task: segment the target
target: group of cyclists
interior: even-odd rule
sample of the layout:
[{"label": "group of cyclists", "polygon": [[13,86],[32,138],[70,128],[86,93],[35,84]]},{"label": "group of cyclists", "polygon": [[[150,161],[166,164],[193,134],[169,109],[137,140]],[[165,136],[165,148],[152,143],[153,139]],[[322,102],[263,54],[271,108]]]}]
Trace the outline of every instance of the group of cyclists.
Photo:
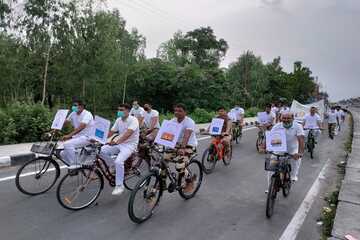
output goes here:
[{"label": "group of cyclists", "polygon": [[[128,104],[119,104],[116,114],[117,118],[109,133],[109,138],[117,133],[119,137],[105,145],[101,149],[101,156],[110,165],[115,164],[116,185],[112,193],[114,195],[120,195],[124,190],[123,182],[124,180],[124,163],[137,149],[139,143],[140,131],[145,137],[146,141],[153,142],[160,128],[159,113],[157,110],[153,109],[151,103],[145,103],[142,108],[137,101],[133,101],[132,107]],[[287,152],[293,156],[293,169],[291,179],[297,181],[301,160],[305,150],[305,145],[310,129],[313,129],[316,144],[319,135],[324,128],[321,116],[319,115],[317,107],[311,107],[310,112],[305,115],[302,123],[295,121],[294,116],[289,107],[281,103],[279,105],[273,104],[269,104],[265,106],[266,121],[261,123],[257,123],[258,128],[262,131],[269,131],[272,129],[282,128],[286,130]],[[93,116],[85,107],[84,101],[79,100],[75,100],[71,108],[72,112],[67,118],[66,122],[73,126],[73,131],[63,137],[64,143],[64,149],[61,153],[61,157],[68,163],[70,169],[74,169],[80,166],[76,159],[75,152],[77,148],[84,147],[91,143],[90,135],[90,131],[93,126]],[[174,118],[170,120],[181,125],[181,133],[176,148],[176,154],[186,157],[192,154],[195,150],[198,144],[195,132],[196,126],[194,121],[187,114],[186,106],[182,104],[176,104],[174,107]],[[236,127],[240,127],[240,134],[244,123],[245,110],[237,105],[228,112],[224,107],[218,107],[216,118],[220,118],[224,120],[223,128],[221,132],[222,142],[226,149],[230,146],[232,139],[232,129]],[[341,124],[345,118],[345,114],[340,107],[332,107],[325,115],[328,122],[329,137],[333,140],[335,128],[340,132]],[[262,147],[265,152],[265,141]],[[118,155],[113,161],[113,155]]]},{"label": "group of cyclists", "polygon": [[[216,161],[223,160],[225,165],[230,165],[234,135],[242,136],[242,129],[245,125],[245,110],[238,104],[228,112],[223,106],[217,108],[215,119],[220,119],[223,123],[217,134],[212,136],[212,140],[209,147],[204,152],[202,162],[194,160],[198,144],[195,121],[188,116],[186,105],[179,103],[174,105],[174,116],[170,121],[179,128],[179,135],[174,149],[162,151],[161,163],[157,165],[160,169],[158,177],[167,174],[174,186],[167,186],[166,182],[150,187],[151,174],[139,180],[137,185],[129,188],[127,181],[129,172],[128,161],[136,156],[145,159],[140,153],[145,146],[156,151],[158,145],[155,141],[161,131],[159,112],[153,108],[150,103],[144,103],[141,107],[138,101],[133,101],[132,105],[124,103],[118,105],[116,113],[116,119],[109,131],[107,144],[97,144],[93,137],[96,122],[92,114],[87,110],[84,102],[80,100],[74,100],[71,109],[71,113],[67,116],[65,124],[72,124],[72,131],[61,137],[63,144],[63,149],[59,149],[56,157],[65,163],[69,169],[68,176],[73,176],[72,171],[77,172],[82,171],[84,176],[87,168],[82,161],[80,149],[86,149],[87,146],[96,145],[97,153],[95,160],[99,158],[106,164],[106,168],[103,172],[113,187],[112,194],[117,196],[122,194],[126,188],[133,191],[133,205],[136,194],[135,188],[141,188],[147,185],[142,195],[146,202],[154,202],[155,192],[167,189],[170,193],[175,187],[185,199],[192,198],[200,187],[203,171],[209,175],[214,168]],[[299,121],[289,107],[283,104],[267,104],[260,118],[259,113],[256,125],[259,129],[259,135],[264,138],[257,147],[260,153],[267,153],[278,158],[283,153],[268,151],[266,141],[267,134],[273,131],[284,131],[286,142],[286,154],[291,169],[288,173],[290,184],[299,180],[299,171],[304,153],[312,141],[314,147],[324,127],[323,118],[327,119],[329,136],[332,140],[341,129],[341,125],[345,120],[345,112],[339,107],[333,107],[321,117],[316,107],[312,106],[307,114]],[[70,203],[79,194],[84,191],[86,185],[98,178],[91,175],[97,171],[91,170],[89,175],[80,186],[75,186],[75,190],[70,192],[70,197],[62,197],[60,202]],[[58,169],[59,167],[51,158],[38,158],[45,162],[34,178],[39,179],[45,174],[51,163]],[[27,163],[18,171],[16,183],[21,192],[26,193],[20,184],[20,175]],[[271,183],[274,176],[265,168],[268,172],[268,188],[266,192],[269,199],[271,188]],[[162,161],[175,163],[176,175]],[[200,173],[193,172],[189,167],[193,163],[199,166]],[[53,182],[39,193],[46,192],[55,182],[59,174],[57,173]],[[131,170],[136,175],[140,169],[136,166]],[[130,218],[137,222],[141,222],[146,219]],[[93,166],[100,167],[99,162],[95,161]],[[58,193],[60,197],[62,189],[59,184]],[[79,209],[89,206],[85,204],[78,208]],[[210,126],[205,132],[210,133]],[[153,160],[152,156],[145,161]],[[210,167],[205,167],[207,162]],[[30,192],[31,195],[39,194]],[[133,211],[129,216],[134,216]],[[186,179],[183,183],[181,179]]]}]

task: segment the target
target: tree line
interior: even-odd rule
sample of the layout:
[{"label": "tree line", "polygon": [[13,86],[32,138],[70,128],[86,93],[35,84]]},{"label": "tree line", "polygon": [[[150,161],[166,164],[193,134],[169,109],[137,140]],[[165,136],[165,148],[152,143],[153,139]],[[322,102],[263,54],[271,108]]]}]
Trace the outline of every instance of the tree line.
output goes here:
[{"label": "tree line", "polygon": [[295,99],[301,102],[307,102],[319,95],[318,84],[315,80],[310,69],[300,61],[295,62],[293,71],[289,73],[283,70],[280,57],[275,58],[272,62],[264,63],[261,58],[249,50],[239,54],[238,59],[226,68],[219,66],[229,48],[227,41],[217,37],[211,27],[201,27],[185,33],[179,31],[174,33],[173,37],[159,46],[156,58],[147,58],[144,53],[146,38],[135,29],[127,30],[125,21],[120,14],[121,10],[96,10],[94,0],[79,1],[45,0],[24,0],[19,8],[15,3],[0,2],[0,90],[1,96],[0,105],[4,106],[17,101],[39,102],[50,107],[69,105],[73,96],[79,96],[87,102],[89,109],[98,114],[111,112],[122,101],[130,102],[134,99],[152,103],[155,108],[163,112],[170,111],[173,104],[179,101],[187,105],[191,111],[199,107],[209,110],[213,110],[220,105],[230,107],[237,103],[245,107],[261,107],[265,104],[283,98],[290,100]]}]

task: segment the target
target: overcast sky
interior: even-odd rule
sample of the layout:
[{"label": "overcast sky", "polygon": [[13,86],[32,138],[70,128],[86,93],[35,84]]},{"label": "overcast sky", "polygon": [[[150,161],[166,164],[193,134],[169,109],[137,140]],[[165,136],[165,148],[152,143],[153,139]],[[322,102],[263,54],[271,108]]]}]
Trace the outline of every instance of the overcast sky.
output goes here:
[{"label": "overcast sky", "polygon": [[230,47],[222,65],[226,66],[233,61],[246,50],[250,50],[267,62],[278,56],[282,57],[282,63],[286,71],[291,71],[293,62],[297,60],[301,61],[312,70],[314,76],[318,76],[324,90],[328,92],[332,100],[337,100],[354,96],[360,96],[360,0],[108,0],[107,7],[119,9],[122,16],[126,19],[128,28],[136,27],[146,38],[147,42],[146,53],[147,57],[155,57],[157,49],[161,43],[171,38],[174,32],[178,30],[185,32],[201,26],[211,26],[218,38],[224,38],[228,43]]}]

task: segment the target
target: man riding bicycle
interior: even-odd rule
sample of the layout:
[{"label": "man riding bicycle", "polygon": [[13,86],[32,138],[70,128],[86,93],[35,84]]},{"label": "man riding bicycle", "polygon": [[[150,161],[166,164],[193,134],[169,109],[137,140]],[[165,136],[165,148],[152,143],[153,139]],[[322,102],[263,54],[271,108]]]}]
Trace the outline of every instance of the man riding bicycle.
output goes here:
[{"label": "man riding bicycle", "polygon": [[130,115],[136,117],[138,120],[140,128],[141,127],[143,126],[144,120],[144,116],[145,112],[144,108],[142,108],[139,104],[137,100],[136,100],[132,102],[134,103],[133,104],[132,107],[130,111]]},{"label": "man riding bicycle", "polygon": [[317,110],[314,106],[310,108],[310,113],[305,115],[303,125],[304,126],[305,142],[306,142],[311,128],[312,131],[313,129],[313,134],[315,139],[315,143],[317,143],[317,140],[319,136],[321,133],[322,126],[322,122],[321,118],[318,113],[317,115]]},{"label": "man riding bicycle", "polygon": [[[195,123],[191,118],[187,116],[186,107],[185,105],[180,103],[174,106],[174,112],[175,118],[171,119],[171,121],[180,124],[181,130],[179,138],[176,147],[176,151],[173,153],[165,153],[164,159],[170,160],[176,157],[180,157],[176,165],[177,170],[181,172],[185,170],[186,163],[190,162],[190,157],[195,151],[196,153],[196,148],[198,144],[195,133],[195,129],[196,127]],[[193,179],[191,182],[187,181],[184,190],[186,192],[192,192],[193,188]]]},{"label": "man riding bicycle", "polygon": [[144,108],[145,112],[144,117],[144,126],[146,129],[146,140],[150,141],[148,142],[153,142],[155,139],[160,127],[159,118],[159,112],[153,109],[152,110],[152,105],[148,103],[146,103],[145,105],[144,103]]},{"label": "man riding bicycle", "polygon": [[[227,151],[231,143],[232,135],[231,137],[232,131],[232,122],[227,113],[225,109],[225,107],[219,107],[217,110],[217,114],[216,118],[219,118],[224,120],[224,122],[221,133],[221,138],[222,136],[221,142],[224,146],[225,147],[225,151]],[[208,131],[209,133],[210,127],[210,126],[209,126]]]},{"label": "man riding bicycle", "polygon": [[120,104],[118,108],[117,119],[110,131],[108,137],[112,137],[115,133],[119,134],[119,138],[110,142],[109,145],[106,145],[101,148],[100,156],[109,164],[113,161],[112,156],[117,155],[115,162],[115,172],[116,170],[115,183],[116,185],[111,195],[120,195],[123,193],[124,189],[123,183],[124,179],[124,162],[136,151],[139,140],[139,123],[136,117],[130,116],[130,112],[131,106],[128,104]]},{"label": "man riding bicycle", "polygon": [[73,131],[66,135],[61,138],[64,142],[64,150],[60,154],[62,159],[69,164],[69,169],[74,169],[80,167],[80,163],[76,161],[76,148],[80,148],[84,147],[90,143],[90,138],[92,134],[93,126],[93,117],[91,113],[85,109],[85,104],[82,100],[77,100],[73,102],[71,110],[72,110],[71,114],[67,118],[65,124],[71,123],[74,129]]},{"label": "man riding bicycle", "polygon": [[291,176],[292,181],[298,181],[298,175],[301,164],[302,157],[304,153],[304,133],[302,125],[294,121],[294,114],[290,112],[284,112],[281,117],[281,122],[276,124],[272,129],[278,129],[280,128],[285,129],[286,137],[287,149],[287,153],[291,155],[293,159],[291,163],[292,167]]},{"label": "man riding bicycle", "polygon": [[331,107],[331,110],[326,114],[328,121],[328,130],[330,139],[334,139],[334,132],[339,121],[338,116],[338,114],[336,112],[335,107]]},{"label": "man riding bicycle", "polygon": [[270,104],[267,104],[265,108],[266,117],[266,121],[257,123],[258,128],[259,128],[264,131],[268,130],[272,130],[271,129],[274,124],[276,119],[276,117],[275,113],[270,110],[272,109]]},{"label": "man riding bicycle", "polygon": [[240,135],[242,135],[242,128],[244,125],[244,120],[245,112],[243,108],[242,109],[238,103],[233,109],[232,108],[228,114],[228,117],[231,119],[232,123],[232,128],[234,128],[238,127],[240,131]]}]

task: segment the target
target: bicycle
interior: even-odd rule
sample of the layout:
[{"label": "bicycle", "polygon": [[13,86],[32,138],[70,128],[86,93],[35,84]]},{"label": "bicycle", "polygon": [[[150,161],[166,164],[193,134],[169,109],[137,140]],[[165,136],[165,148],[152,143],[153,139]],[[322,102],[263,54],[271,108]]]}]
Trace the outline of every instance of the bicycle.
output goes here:
[{"label": "bicycle", "polygon": [[[149,219],[153,214],[156,207],[158,206],[164,191],[167,190],[170,194],[176,190],[182,198],[186,200],[194,197],[198,191],[201,185],[203,176],[202,168],[200,162],[196,160],[196,153],[192,154],[189,162],[184,162],[181,156],[173,158],[169,160],[164,159],[164,154],[171,154],[175,152],[172,150],[164,150],[163,148],[155,147],[153,149],[160,154],[157,163],[148,174],[143,177],[137,184],[130,196],[128,206],[128,214],[130,219],[134,222],[139,224]],[[176,172],[170,169],[169,163],[175,163]],[[191,184],[192,188],[192,192],[185,191],[187,184]],[[170,182],[167,186],[166,180],[169,178]],[[137,206],[140,205],[139,209]]]},{"label": "bicycle", "polygon": [[242,136],[242,127],[240,123],[238,122],[233,122],[232,135],[232,140],[236,142],[237,145],[240,141]]},{"label": "bicycle", "polygon": [[232,157],[232,146],[231,142],[226,151],[225,147],[220,140],[222,140],[222,136],[216,135],[217,136],[213,136],[212,135],[213,139],[209,147],[204,152],[202,156],[202,161],[203,171],[207,174],[208,174],[212,173],[215,168],[215,166],[217,162],[222,160],[225,166],[231,165],[230,164]]},{"label": "bicycle", "polygon": [[290,161],[291,155],[286,153],[281,155],[272,153],[269,153],[272,155],[265,157],[265,170],[268,171],[274,172],[271,177],[268,189],[266,205],[266,217],[271,218],[273,214],[275,202],[278,192],[282,189],[283,196],[286,197],[290,194],[291,184],[291,166]]},{"label": "bicycle", "polygon": [[60,152],[63,149],[58,149],[58,144],[59,136],[57,132],[50,132],[52,133],[47,133],[42,136],[42,139],[46,138],[49,140],[42,142],[33,144],[31,148],[31,152],[42,155],[28,161],[21,166],[18,170],[15,179],[15,183],[18,190],[24,194],[33,196],[42,194],[48,191],[53,187],[60,175],[60,166],[57,160],[61,161],[64,165],[69,166],[66,162],[62,160],[60,156]]},{"label": "bicycle", "polygon": [[[110,169],[105,160],[99,156],[102,144],[95,143],[85,149],[87,155],[94,155],[95,159],[90,163],[84,164],[79,168],[73,170],[69,170],[67,174],[61,179],[57,189],[57,199],[61,206],[70,210],[80,210],[88,207],[96,201],[104,187],[104,176],[111,187],[115,187],[115,174]],[[149,170],[149,162],[139,157],[135,154],[133,154],[124,162],[124,186],[129,190],[133,190],[138,180],[142,178],[143,174]],[[89,191],[88,197],[86,191]]]},{"label": "bicycle", "polygon": [[256,146],[257,152],[261,153],[262,152],[263,152],[265,144],[265,130],[259,126],[258,125],[259,130],[258,135],[256,142]]},{"label": "bicycle", "polygon": [[316,130],[320,130],[318,129],[303,129],[305,130],[309,130],[309,131],[306,144],[308,152],[310,153],[310,158],[313,159],[314,157],[313,155],[316,143],[315,138],[314,131]]}]

